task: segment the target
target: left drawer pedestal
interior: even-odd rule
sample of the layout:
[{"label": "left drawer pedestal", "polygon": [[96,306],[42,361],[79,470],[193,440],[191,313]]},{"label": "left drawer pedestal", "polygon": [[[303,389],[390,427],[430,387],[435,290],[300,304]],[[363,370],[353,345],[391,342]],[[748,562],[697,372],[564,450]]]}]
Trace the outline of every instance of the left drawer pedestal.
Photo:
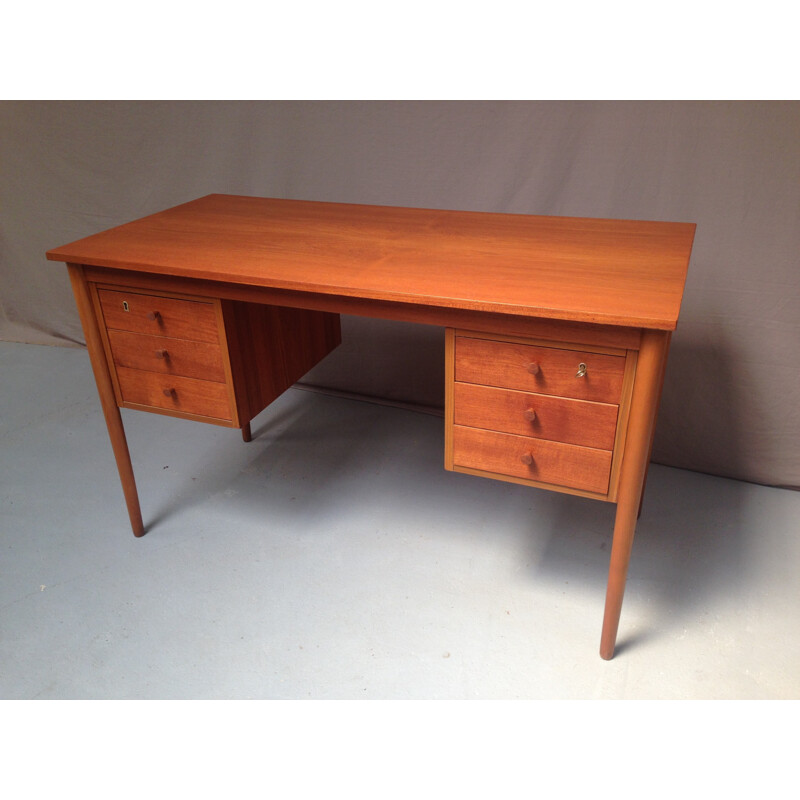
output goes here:
[{"label": "left drawer pedestal", "polygon": [[102,284],[90,284],[90,291],[118,406],[197,420],[230,427],[246,427],[254,417],[341,342],[338,314],[184,295]]}]

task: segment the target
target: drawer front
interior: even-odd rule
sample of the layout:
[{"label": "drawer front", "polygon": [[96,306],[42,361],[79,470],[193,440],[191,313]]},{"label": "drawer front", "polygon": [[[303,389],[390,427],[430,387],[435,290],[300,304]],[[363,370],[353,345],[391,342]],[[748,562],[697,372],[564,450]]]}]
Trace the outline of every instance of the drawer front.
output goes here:
[{"label": "drawer front", "polygon": [[213,381],[222,382],[226,380],[222,351],[219,344],[156,336],[117,330],[108,330],[108,338],[114,362],[117,366]]},{"label": "drawer front", "polygon": [[[608,451],[472,428],[456,425],[453,429],[453,466],[479,470],[499,475],[526,479],[605,495],[609,488],[612,453]],[[530,460],[530,465],[523,460]]]},{"label": "drawer front", "polygon": [[102,309],[106,328],[213,343],[219,343],[219,334],[216,309],[214,303],[195,300],[185,300],[122,290],[98,289],[98,296]]},{"label": "drawer front", "polygon": [[231,421],[232,417],[227,385],[222,383],[133,369],[125,367],[117,367],[117,374],[122,400],[127,403],[131,403],[165,409],[173,411]]},{"label": "drawer front", "polygon": [[613,450],[617,422],[618,406],[612,405],[457,382],[454,386],[454,424],[491,430],[607,450]]},{"label": "drawer front", "polygon": [[[624,377],[625,357],[459,336],[455,339],[455,380],[457,381],[613,404],[619,404]],[[585,375],[577,376],[581,363],[586,365]]]}]

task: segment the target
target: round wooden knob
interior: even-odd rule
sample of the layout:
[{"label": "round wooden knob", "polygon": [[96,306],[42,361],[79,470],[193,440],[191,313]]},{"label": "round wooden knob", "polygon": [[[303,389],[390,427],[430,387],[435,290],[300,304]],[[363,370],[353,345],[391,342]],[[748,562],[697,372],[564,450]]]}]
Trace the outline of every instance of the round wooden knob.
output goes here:
[{"label": "round wooden knob", "polygon": [[530,466],[533,462],[533,457],[531,453],[525,453],[520,456],[521,462],[526,465]]},{"label": "round wooden knob", "polygon": [[524,418],[532,423],[536,418],[536,411],[532,408],[527,408],[523,413]]},{"label": "round wooden knob", "polygon": [[173,388],[164,388],[163,391],[164,396],[169,397],[174,397],[175,395],[175,389]]},{"label": "round wooden knob", "polygon": [[160,321],[161,316],[159,312],[157,311],[152,311],[147,313],[147,319],[151,321]]},{"label": "round wooden knob", "polygon": [[540,366],[538,362],[531,362],[527,368],[528,372],[534,375],[538,375],[540,371]]},{"label": "round wooden knob", "polygon": [[164,349],[159,349],[155,351],[155,353],[156,357],[160,359],[167,359],[169,356],[168,352]]}]

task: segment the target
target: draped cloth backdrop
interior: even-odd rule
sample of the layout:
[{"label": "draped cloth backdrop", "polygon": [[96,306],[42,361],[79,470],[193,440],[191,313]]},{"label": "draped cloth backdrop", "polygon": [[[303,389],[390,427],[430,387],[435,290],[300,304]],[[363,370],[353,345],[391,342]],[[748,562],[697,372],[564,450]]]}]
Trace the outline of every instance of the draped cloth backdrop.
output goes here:
[{"label": "draped cloth backdrop", "polygon": [[[772,485],[800,488],[800,102],[496,101],[22,102],[0,102],[0,339],[55,345],[83,345],[83,336],[63,265],[45,261],[46,249],[212,192],[347,202],[485,211],[697,222],[698,227],[679,326],[674,335],[653,456],[655,462]],[[415,404],[443,405],[443,338],[440,329],[352,317],[343,319],[344,344],[304,380],[317,385]]]}]

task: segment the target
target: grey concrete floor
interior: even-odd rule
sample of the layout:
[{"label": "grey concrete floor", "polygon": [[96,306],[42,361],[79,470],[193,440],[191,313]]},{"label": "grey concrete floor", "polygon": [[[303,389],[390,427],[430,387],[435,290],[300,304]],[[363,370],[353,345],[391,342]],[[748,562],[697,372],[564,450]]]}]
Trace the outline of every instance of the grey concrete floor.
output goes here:
[{"label": "grey concrete floor", "polygon": [[614,506],[443,471],[442,420],[434,416],[291,389],[253,422],[254,441],[244,445],[238,431],[123,410],[148,535],[132,537],[86,351],[2,342],[0,349],[0,699],[254,698],[285,699],[797,699],[800,694],[800,536],[800,494],[653,465],[632,558],[615,659],[605,663],[598,652]]}]

